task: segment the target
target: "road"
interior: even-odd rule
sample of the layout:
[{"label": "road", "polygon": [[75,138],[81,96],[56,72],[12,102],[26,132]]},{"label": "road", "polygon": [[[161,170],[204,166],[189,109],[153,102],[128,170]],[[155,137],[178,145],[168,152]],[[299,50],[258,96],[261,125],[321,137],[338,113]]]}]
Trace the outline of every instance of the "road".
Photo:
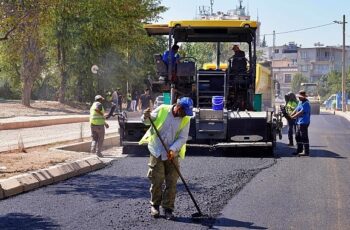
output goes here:
[{"label": "road", "polygon": [[[350,142],[350,123],[346,119],[332,115],[313,116],[310,131],[311,157],[291,157],[287,148],[284,144],[279,146],[277,163],[259,174],[236,196],[227,205],[215,225],[221,229],[232,229],[232,222],[227,221],[228,218],[251,224],[252,229],[349,229],[350,223]],[[239,226],[244,228],[244,223]]]},{"label": "road", "polygon": [[350,124],[343,118],[331,115],[313,116],[310,129],[311,157],[298,158],[291,155],[292,150],[286,146],[286,135],[278,145],[276,158],[261,157],[257,155],[229,157],[222,155],[218,152],[209,152],[192,150],[181,164],[182,172],[203,212],[210,216],[194,222],[189,216],[196,211],[182,184],[179,181],[175,213],[177,217],[175,221],[167,221],[163,218],[154,221],[149,214],[149,182],[145,175],[147,171],[147,156],[139,152],[114,161],[108,168],[11,198],[0,202],[0,229],[113,229],[207,229],[211,228],[228,229],[348,229],[350,216],[350,191],[349,136]]}]

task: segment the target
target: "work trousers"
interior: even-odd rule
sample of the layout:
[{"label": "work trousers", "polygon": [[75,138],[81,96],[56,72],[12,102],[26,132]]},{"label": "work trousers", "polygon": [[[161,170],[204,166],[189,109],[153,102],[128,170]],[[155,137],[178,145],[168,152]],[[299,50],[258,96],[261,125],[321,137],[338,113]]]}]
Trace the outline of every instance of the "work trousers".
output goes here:
[{"label": "work trousers", "polygon": [[296,127],[296,134],[297,148],[297,152],[300,153],[304,150],[304,152],[307,156],[309,153],[309,143],[308,130],[309,124],[298,124]]},{"label": "work trousers", "polygon": [[101,153],[104,140],[105,133],[105,129],[104,125],[91,125],[91,134],[92,138],[91,147],[91,153],[97,153],[99,156]]},{"label": "work trousers", "polygon": [[[168,160],[164,161],[161,160],[161,157],[157,158],[150,153],[149,163],[148,164],[149,168],[147,176],[150,180],[151,184],[150,188],[151,198],[150,202],[152,206],[157,206],[161,205],[163,208],[168,209],[174,210],[175,204],[174,206],[176,194],[176,187],[177,181],[179,176],[172,162]],[[178,157],[173,159],[174,164],[179,168],[179,164]],[[165,186],[162,185],[165,184]]]},{"label": "work trousers", "polygon": [[293,143],[293,134],[296,133],[296,123],[295,119],[289,119],[288,122],[288,138],[290,143]]},{"label": "work trousers", "polygon": [[136,111],[136,100],[132,100],[131,103],[131,109],[132,111]]}]

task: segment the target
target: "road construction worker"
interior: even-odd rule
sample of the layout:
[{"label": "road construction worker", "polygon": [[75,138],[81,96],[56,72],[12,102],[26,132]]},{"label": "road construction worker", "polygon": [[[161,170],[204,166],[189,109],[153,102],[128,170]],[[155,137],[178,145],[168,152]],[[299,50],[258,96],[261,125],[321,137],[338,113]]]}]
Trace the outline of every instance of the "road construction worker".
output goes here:
[{"label": "road construction worker", "polygon": [[105,99],[100,95],[96,95],[95,97],[95,101],[91,107],[90,110],[90,118],[91,134],[92,138],[91,149],[91,153],[95,153],[100,157],[104,156],[101,154],[102,149],[104,140],[105,132],[105,127],[109,129],[109,125],[106,123],[104,113],[104,109],[102,103]]},{"label": "road construction worker", "polygon": [[169,52],[169,50],[168,50],[163,53],[162,59],[165,64],[166,64],[167,68],[169,68],[169,58],[171,62],[172,74],[172,79],[170,80],[174,81],[176,80],[176,76],[177,64],[179,64],[180,60],[180,56],[178,52],[178,51],[180,47],[176,44],[174,44]]},{"label": "road construction worker", "polygon": [[288,146],[292,146],[294,145],[293,140],[293,134],[297,133],[296,132],[296,121],[295,119],[291,119],[290,116],[296,108],[298,104],[298,101],[294,93],[290,92],[288,92],[285,96],[286,105],[285,106],[287,115],[286,118],[288,122],[288,136],[289,142]]},{"label": "road construction worker", "polygon": [[[169,152],[167,152],[152,127],[149,129],[140,141],[140,144],[148,143],[148,149],[150,153],[149,163],[148,164],[149,168],[147,176],[150,180],[151,206],[151,215],[155,218],[160,217],[159,208],[161,205],[164,210],[165,218],[169,220],[174,218],[173,214],[176,192],[176,185],[179,176],[174,166],[175,164],[179,169],[179,157],[184,160],[186,148],[186,142],[188,137],[190,122],[190,116],[192,116],[193,102],[191,98],[187,97],[182,97],[175,105],[161,105],[151,112],[150,109],[145,110],[141,118],[145,124],[150,124],[149,117],[153,121],[155,126],[159,131],[160,135],[166,146],[168,146]],[[165,183],[165,187],[161,186]]]},{"label": "road construction worker", "polygon": [[296,132],[297,150],[294,154],[294,155],[305,156],[309,156],[309,145],[308,128],[310,124],[310,121],[311,107],[305,91],[299,91],[299,93],[295,96],[297,96],[299,100],[299,104],[298,105],[294,111],[291,116],[292,119],[296,119]]}]

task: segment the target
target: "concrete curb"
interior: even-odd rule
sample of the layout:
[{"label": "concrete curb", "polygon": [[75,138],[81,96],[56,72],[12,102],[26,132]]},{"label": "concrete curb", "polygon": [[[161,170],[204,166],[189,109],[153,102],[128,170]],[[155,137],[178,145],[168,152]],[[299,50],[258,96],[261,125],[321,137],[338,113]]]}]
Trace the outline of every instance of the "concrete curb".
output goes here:
[{"label": "concrete curb", "polygon": [[0,122],[0,130],[8,130],[12,129],[29,128],[45,126],[63,124],[71,123],[88,122],[89,120],[89,115],[81,115],[83,116],[69,117],[62,117],[50,118],[48,117],[44,119],[40,118],[40,117],[23,121],[12,121]]},{"label": "concrete curb", "polygon": [[349,122],[350,120],[350,114],[349,114],[342,112],[336,111],[335,114],[336,115],[346,118]]},{"label": "concrete curb", "polygon": [[83,174],[100,169],[108,165],[109,161],[105,162],[99,158],[94,156],[92,157],[88,157],[74,162],[58,164],[59,165],[52,166],[46,169],[42,169],[35,171],[11,177],[0,181],[0,200],[8,197],[12,196],[38,188],[44,186],[61,181]]}]

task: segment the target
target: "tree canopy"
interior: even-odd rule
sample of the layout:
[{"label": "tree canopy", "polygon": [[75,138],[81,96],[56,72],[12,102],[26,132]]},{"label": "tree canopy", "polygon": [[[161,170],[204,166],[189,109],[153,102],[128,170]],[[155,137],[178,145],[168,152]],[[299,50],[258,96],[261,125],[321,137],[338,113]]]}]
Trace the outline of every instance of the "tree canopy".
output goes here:
[{"label": "tree canopy", "polygon": [[[130,88],[141,88],[143,80],[147,75],[155,72],[152,64],[153,56],[149,49],[160,52],[164,49],[164,41],[148,37],[143,28],[143,24],[152,21],[158,21],[160,13],[166,10],[159,0],[91,0],[81,1],[59,0],[23,0],[21,1],[0,1],[1,6],[0,11],[3,16],[0,20],[0,86],[0,97],[18,98],[22,96],[22,103],[29,106],[30,100],[38,98],[65,101],[69,100],[90,101],[96,93],[102,93],[112,88],[121,87],[126,92],[124,85],[128,80]],[[91,72],[91,65],[97,65],[100,69],[96,75]]]}]

